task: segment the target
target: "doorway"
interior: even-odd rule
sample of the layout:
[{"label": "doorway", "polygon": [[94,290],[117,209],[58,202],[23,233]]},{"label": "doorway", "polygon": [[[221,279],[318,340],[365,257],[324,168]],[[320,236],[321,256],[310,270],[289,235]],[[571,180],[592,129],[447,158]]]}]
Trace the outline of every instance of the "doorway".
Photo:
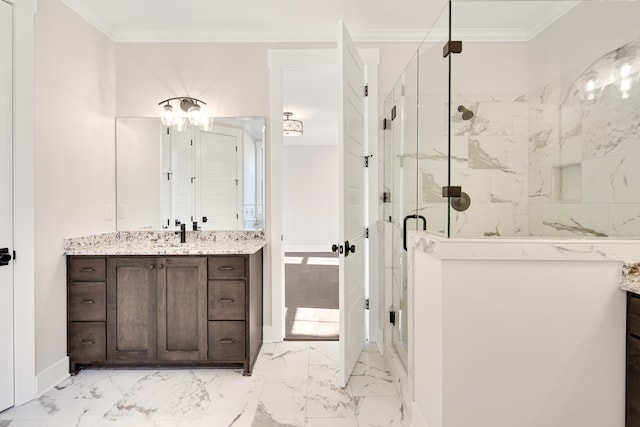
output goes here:
[{"label": "doorway", "polygon": [[284,111],[293,113],[292,118],[303,122],[303,134],[294,136],[283,136],[282,158],[283,164],[283,231],[285,291],[284,306],[285,329],[284,338],[288,340],[339,340],[339,258],[331,250],[332,243],[336,241],[339,233],[338,202],[339,193],[337,172],[339,167],[337,101],[337,66],[316,66],[283,70],[282,97]]}]

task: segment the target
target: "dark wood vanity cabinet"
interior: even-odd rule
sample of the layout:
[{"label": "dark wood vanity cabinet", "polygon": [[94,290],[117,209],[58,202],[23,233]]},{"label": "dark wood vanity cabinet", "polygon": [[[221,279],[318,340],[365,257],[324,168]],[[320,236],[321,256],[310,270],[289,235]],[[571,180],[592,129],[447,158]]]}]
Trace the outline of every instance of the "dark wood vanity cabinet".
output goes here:
[{"label": "dark wood vanity cabinet", "polygon": [[629,292],[627,292],[627,323],[626,346],[626,402],[625,406],[626,410],[626,427],[640,427],[640,295]]},{"label": "dark wood vanity cabinet", "polygon": [[68,352],[72,374],[84,366],[114,367],[119,366],[243,366],[245,376],[250,374],[262,343],[262,251],[249,255],[172,256],[117,256],[100,257],[68,256]]}]

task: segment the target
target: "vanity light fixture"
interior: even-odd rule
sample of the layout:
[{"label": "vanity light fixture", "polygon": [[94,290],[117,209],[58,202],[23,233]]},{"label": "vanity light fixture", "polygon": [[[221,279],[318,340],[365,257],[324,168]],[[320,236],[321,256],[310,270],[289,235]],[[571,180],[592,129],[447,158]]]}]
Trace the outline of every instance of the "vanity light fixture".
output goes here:
[{"label": "vanity light fixture", "polygon": [[283,114],[285,117],[283,121],[283,135],[288,136],[297,136],[303,134],[303,122],[298,120],[293,120],[289,118],[294,114],[290,112],[284,112]]},{"label": "vanity light fixture", "polygon": [[180,108],[182,111],[186,113],[190,124],[194,126],[198,126],[202,120],[201,115],[201,108],[199,104],[206,105],[205,102],[195,98],[189,97],[173,97],[162,101],[157,105],[163,105],[164,112],[162,118],[163,125],[168,126],[174,126],[183,130],[186,124],[184,122],[184,118],[176,117],[173,112],[173,107],[170,103],[171,101],[175,101],[179,102]]}]

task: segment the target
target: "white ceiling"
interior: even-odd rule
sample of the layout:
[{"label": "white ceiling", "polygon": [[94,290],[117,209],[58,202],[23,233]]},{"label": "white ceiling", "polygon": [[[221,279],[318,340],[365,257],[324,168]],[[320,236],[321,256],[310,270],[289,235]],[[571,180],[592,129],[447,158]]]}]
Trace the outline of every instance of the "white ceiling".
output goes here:
[{"label": "white ceiling", "polygon": [[[336,41],[336,21],[343,20],[349,29],[355,41],[421,41],[441,16],[441,23],[448,20],[446,0],[261,0],[60,0],[66,5],[116,42],[285,42]],[[456,1],[453,5],[454,25],[469,35],[474,33],[486,38],[492,34],[496,37],[526,38],[536,33],[539,25],[545,25],[567,11],[567,6],[577,2],[553,0],[541,1],[526,1],[504,0],[500,1]]]}]

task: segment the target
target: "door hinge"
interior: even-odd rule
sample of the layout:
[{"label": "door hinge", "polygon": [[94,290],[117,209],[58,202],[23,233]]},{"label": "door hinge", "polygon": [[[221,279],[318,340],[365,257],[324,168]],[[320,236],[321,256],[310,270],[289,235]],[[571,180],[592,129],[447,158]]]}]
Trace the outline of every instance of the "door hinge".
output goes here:
[{"label": "door hinge", "polygon": [[364,238],[369,238],[369,229],[367,226],[364,231]]},{"label": "door hinge", "polygon": [[369,84],[365,84],[364,89],[364,96],[367,97],[368,97],[369,90],[368,85]]},{"label": "door hinge", "polygon": [[389,314],[389,322],[393,325],[397,324],[396,323],[396,312],[394,311],[390,311]]},{"label": "door hinge", "polygon": [[194,176],[190,178],[191,184],[193,184],[196,178],[195,176]]},{"label": "door hinge", "polygon": [[12,251],[13,255],[13,261],[15,261],[17,257],[16,256],[16,251],[14,250]]},{"label": "door hinge", "polygon": [[370,309],[370,302],[369,298],[366,298],[365,301],[365,309],[368,310]]},{"label": "door hinge", "polygon": [[173,173],[171,172],[167,172],[167,180],[170,181],[171,179],[171,177]]},{"label": "door hinge", "polygon": [[239,219],[239,214],[236,214],[236,219]]},{"label": "door hinge", "polygon": [[369,165],[369,158],[373,157],[373,155],[366,155],[368,156],[364,156],[364,160],[365,160],[364,164],[368,169]]},{"label": "door hinge", "polygon": [[236,154],[238,151],[238,146],[236,146],[235,148]]},{"label": "door hinge", "polygon": [[193,146],[193,139],[190,140],[190,145]]},{"label": "door hinge", "polygon": [[397,107],[394,105],[391,110],[391,120],[394,121],[397,115]]},{"label": "door hinge", "polygon": [[239,184],[239,179],[235,179],[236,186],[240,185]]},{"label": "door hinge", "polygon": [[171,134],[170,133],[170,129],[168,126],[166,130],[167,135]]},{"label": "door hinge", "polygon": [[390,119],[384,118],[383,121],[383,130],[391,129],[391,121]]}]

